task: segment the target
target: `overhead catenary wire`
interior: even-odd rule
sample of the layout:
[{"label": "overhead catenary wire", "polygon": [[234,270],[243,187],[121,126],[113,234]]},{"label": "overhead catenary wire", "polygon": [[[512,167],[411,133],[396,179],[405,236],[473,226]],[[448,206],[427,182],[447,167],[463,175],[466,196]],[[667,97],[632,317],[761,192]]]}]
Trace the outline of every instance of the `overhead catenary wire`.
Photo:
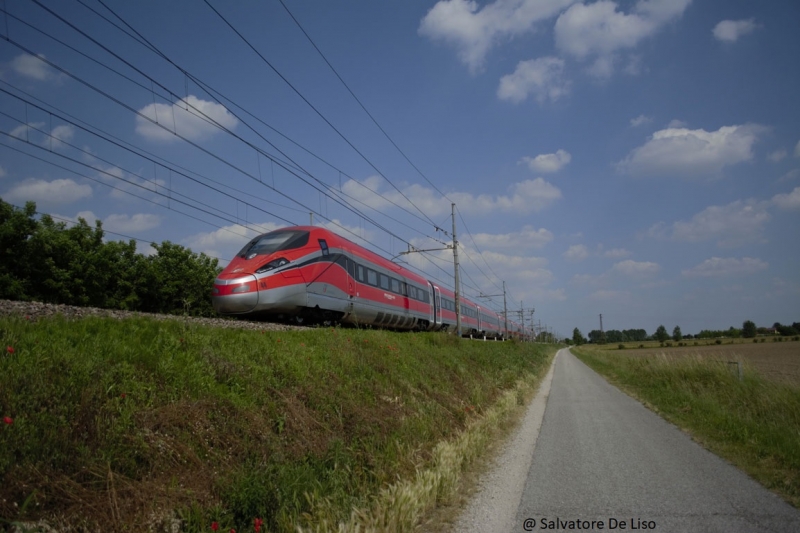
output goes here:
[{"label": "overhead catenary wire", "polygon": [[[365,216],[364,213],[359,210],[355,211],[354,211],[357,215],[369,221],[375,225],[377,227],[382,230],[387,232],[390,236],[408,244],[407,241],[394,233],[387,230],[386,228],[379,224],[375,224],[373,220],[372,221],[370,217]],[[274,155],[264,153],[264,156],[268,158],[280,166],[286,165],[287,166],[291,165],[291,164],[288,160],[284,161],[279,161],[281,160],[276,161]],[[200,150],[202,150],[209,155],[216,158],[221,161],[225,159],[218,156],[216,156],[216,155],[204,150],[203,148],[193,143],[192,143],[186,139],[183,139],[188,142],[189,142],[189,144]],[[137,111],[129,106],[125,106],[125,104],[119,101],[114,99],[115,98],[111,95],[103,95],[109,97],[110,97],[112,101],[114,101],[119,104],[122,105],[131,111],[135,113]],[[252,179],[255,179],[255,177],[244,171],[240,168],[236,168],[234,164],[233,167],[234,169],[246,175]],[[69,73],[67,73],[65,69],[61,69],[51,63],[48,64],[54,68],[55,68],[65,74],[69,75]],[[345,228],[337,224],[340,227],[347,232],[359,238],[363,237],[361,236],[351,232]],[[357,202],[361,205],[373,209],[372,207],[365,203],[360,201],[361,200],[353,199]],[[32,55],[34,55],[33,52],[23,47],[23,51]],[[321,213],[319,213],[320,217],[325,220],[331,220],[326,216],[325,216]],[[327,198],[335,199],[328,196],[325,192],[321,191],[320,192],[321,194],[325,194]],[[164,90],[166,90],[172,95],[177,96],[174,93],[165,88]],[[295,173],[291,171],[300,167],[294,167],[292,170],[288,169],[286,170],[292,172],[293,174]],[[329,186],[329,188],[325,190],[328,191],[335,192]],[[219,126],[221,125],[216,124],[215,126],[219,127],[224,130],[225,129]],[[374,246],[376,246],[376,248],[381,248],[379,247],[373,243],[370,243]],[[164,125],[159,124],[159,126],[165,129]],[[304,204],[297,202],[295,202],[299,204],[298,205],[302,206]],[[281,192],[276,190],[275,192],[279,194],[281,194]],[[354,180],[355,182],[360,184],[361,183],[357,181],[359,180]],[[410,228],[408,229],[414,229],[409,226],[405,226]],[[91,88],[91,84],[86,85]],[[385,200],[390,201],[390,200],[384,197]],[[248,142],[241,139],[239,139],[244,142]],[[380,194],[374,191],[372,191],[376,194]],[[294,199],[288,198],[292,201]],[[463,215],[462,217],[462,223],[463,221]],[[474,261],[470,261],[473,263],[474,265]],[[275,190],[273,186],[272,188],[274,190]],[[147,118],[149,117],[145,117],[143,118]],[[158,164],[162,164],[164,163],[160,163]],[[309,185],[313,187],[313,186],[309,184]],[[37,4],[39,4],[38,1]],[[436,227],[435,224],[434,227]],[[437,268],[439,268],[438,265]],[[398,204],[393,204],[396,205]],[[474,279],[473,282],[474,284]]]},{"label": "overhead catenary wire", "polygon": [[[320,192],[324,194],[349,210],[368,221],[380,229],[397,238],[402,240],[399,236],[395,235],[376,221],[355,209],[345,201],[343,202],[332,197],[327,193],[315,187],[299,176],[292,170],[286,167],[288,163],[275,159],[275,157],[267,153],[245,140],[206,115],[202,110],[197,108],[186,102],[187,108],[191,105],[193,113],[201,117],[205,120],[234,137],[245,143],[252,148],[261,153],[266,157],[278,164],[297,177]],[[157,84],[172,97],[177,99],[179,97],[176,94],[134,66],[94,39],[65,19],[50,9],[43,5],[37,0],[32,1],[57,18],[65,24],[85,37],[90,40],[95,44],[114,56],[127,65],[135,70],[143,76],[149,79],[153,84]],[[326,190],[338,196],[335,190],[326,184],[324,184],[317,178],[303,169],[298,165],[294,165],[297,169],[327,188]],[[130,110],[149,120],[151,122],[169,132],[170,130],[156,120],[155,121],[149,117],[143,115],[129,106],[125,106]],[[101,65],[118,74],[129,81],[138,85],[143,88],[147,89],[147,87],[109,67],[101,62],[98,63]],[[188,73],[175,64],[164,55],[157,51],[158,54],[166,59],[183,73],[188,75]],[[280,152],[271,142],[266,139],[250,126],[250,129],[275,148]],[[172,131],[176,136],[180,137],[193,146],[199,148],[196,144],[192,143],[180,135],[178,135],[176,131]],[[51,64],[54,68],[58,68],[71,77],[76,77],[63,69]],[[391,217],[387,217],[397,222],[404,225],[410,229],[417,230]],[[335,223],[326,216],[322,215],[322,213],[318,213],[322,218],[331,222]],[[148,42],[148,48],[152,50],[157,50],[153,45]],[[77,52],[97,63],[97,61],[92,58],[90,58],[78,50]],[[367,189],[379,196],[383,196],[378,193],[368,188]],[[397,204],[384,197],[383,198],[397,206]],[[356,180],[353,181],[364,187],[366,187]],[[284,195],[273,187],[270,187],[280,194]],[[254,176],[247,174],[251,179],[255,179]],[[287,159],[292,160],[282,152],[281,152]],[[354,200],[350,195],[343,195]],[[239,116],[235,118],[241,120]],[[245,120],[241,122],[247,124]],[[78,78],[77,77],[78,81],[83,81]],[[386,216],[385,213],[380,213]],[[359,201],[362,205],[364,203]],[[25,50],[29,53],[32,52]],[[68,47],[74,50],[74,48]]]}]

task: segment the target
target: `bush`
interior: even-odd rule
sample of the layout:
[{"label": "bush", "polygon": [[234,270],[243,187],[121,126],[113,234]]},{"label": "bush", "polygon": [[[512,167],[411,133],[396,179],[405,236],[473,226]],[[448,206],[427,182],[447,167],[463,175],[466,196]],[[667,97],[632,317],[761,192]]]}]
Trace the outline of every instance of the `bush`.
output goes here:
[{"label": "bush", "polygon": [[722,344],[722,340],[720,339],[716,339],[715,342],[715,344],[720,345]]},{"label": "bush", "polygon": [[625,349],[625,345],[621,343],[619,344],[618,345],[618,349],[622,350]]}]

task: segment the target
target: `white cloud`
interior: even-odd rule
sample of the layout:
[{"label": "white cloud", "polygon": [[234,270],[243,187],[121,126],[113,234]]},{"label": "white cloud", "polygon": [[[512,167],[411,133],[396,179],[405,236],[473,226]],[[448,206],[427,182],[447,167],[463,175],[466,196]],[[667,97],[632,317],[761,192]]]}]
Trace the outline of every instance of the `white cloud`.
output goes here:
[{"label": "white cloud", "polygon": [[5,177],[7,174],[6,170],[1,166],[0,167],[0,179]]},{"label": "white cloud", "polygon": [[800,208],[800,187],[796,187],[789,193],[773,195],[772,201],[774,204],[783,209],[796,209]]},{"label": "white cloud", "polygon": [[770,216],[767,209],[770,202],[750,200],[733,202],[724,206],[710,206],[694,216],[691,220],[675,222],[669,231],[663,224],[657,224],[650,229],[650,236],[659,237],[668,237],[674,240],[684,242],[701,242],[709,240],[717,240],[717,245],[723,247],[738,246],[746,243],[763,241],[763,229]]},{"label": "white cloud", "polygon": [[782,149],[779,149],[767,155],[767,159],[772,162],[776,163],[784,159],[788,155],[786,150]]},{"label": "white cloud", "polygon": [[570,246],[566,252],[564,252],[563,257],[569,261],[577,262],[585,259],[589,256],[589,252],[586,246],[581,244]]},{"label": "white cloud", "polygon": [[11,62],[11,68],[18,74],[39,81],[46,81],[53,80],[58,78],[56,71],[42,60],[46,56],[39,54],[37,57],[29,54],[22,54],[15,57]]},{"label": "white cloud", "polygon": [[559,170],[571,162],[571,155],[563,149],[559,149],[556,153],[544,154],[540,154],[533,158],[527,156],[523,157],[521,161],[527,164],[530,170],[537,172],[553,173]]},{"label": "white cloud", "polygon": [[716,25],[712,31],[713,34],[716,39],[723,42],[734,42],[743,36],[753,32],[758,26],[753,18],[741,20],[723,20]]},{"label": "white cloud", "polygon": [[585,59],[592,56],[598,57],[589,72],[603,79],[611,74],[616,53],[621,50],[634,48],[641,40],[654,34],[666,23],[681,16],[691,0],[641,0],[634,5],[632,13],[628,14],[617,11],[618,3],[606,0],[603,0],[589,4],[578,3],[573,5],[558,17],[555,26],[555,34],[556,46],[562,51],[578,59]]},{"label": "white cloud", "polygon": [[525,249],[533,249],[540,248],[553,240],[553,233],[543,228],[537,229],[530,225],[525,225],[521,231],[503,234],[495,234],[481,233],[473,234],[473,239],[478,248],[485,250],[498,249],[512,249],[516,250]]},{"label": "white cloud", "polygon": [[768,268],[768,263],[758,259],[746,257],[740,259],[734,258],[725,258],[713,257],[706,260],[702,263],[690,269],[682,270],[682,274],[687,277],[720,277],[746,275],[750,275]]},{"label": "white cloud", "polygon": [[652,122],[653,118],[646,116],[642,114],[635,118],[630,120],[630,124],[632,127],[636,127]]},{"label": "white cloud", "polygon": [[125,233],[132,232],[139,232],[149,230],[157,227],[161,224],[162,217],[152,214],[137,213],[131,216],[124,214],[114,214],[110,215],[103,220],[103,228],[111,232]]},{"label": "white cloud", "polygon": [[[509,187],[509,194],[495,196],[487,194],[474,195],[470,193],[456,192],[447,193],[448,198],[455,202],[462,213],[485,215],[497,211],[525,214],[538,211],[560,199],[562,195],[559,189],[541,178],[516,183]],[[398,191],[386,189],[382,191],[384,180],[377,176],[372,176],[361,182],[350,180],[344,183],[342,187],[343,192],[375,210],[386,211],[396,207],[391,203],[411,209],[415,209]],[[442,216],[451,212],[450,200],[443,198],[431,189],[416,184],[403,188],[403,194],[424,212],[431,216]]]},{"label": "white cloud", "polygon": [[631,297],[630,292],[626,291],[612,290],[604,289],[593,292],[590,296],[590,299],[603,302],[610,302],[625,303],[630,301]]},{"label": "white cloud", "polygon": [[688,177],[718,175],[724,167],[751,160],[754,156],[752,148],[764,128],[756,125],[723,126],[717,131],[708,132],[702,129],[692,130],[685,128],[669,128],[655,132],[644,145],[635,149],[623,160],[618,163],[618,169],[635,176],[650,176],[654,175]]},{"label": "white cloud", "polygon": [[67,204],[92,196],[92,189],[89,185],[76,183],[73,179],[57,179],[49,182],[42,179],[28,178],[15,186],[2,196],[7,200],[20,205],[27,201],[33,201],[38,204],[49,205]]},{"label": "white cloud", "polygon": [[457,48],[460,60],[467,65],[471,73],[475,74],[483,68],[488,51],[498,42],[533,30],[536,23],[554,16],[576,0],[496,0],[482,7],[474,0],[441,0],[435,4],[422,20],[418,30],[419,34],[434,40],[441,40]]},{"label": "white cloud", "polygon": [[794,157],[800,157],[800,142],[799,140],[795,147],[793,153]]},{"label": "white cloud", "polygon": [[615,264],[611,269],[615,272],[625,276],[634,277],[650,276],[659,272],[660,267],[657,263],[649,262],[639,262],[631,260],[626,260]]},{"label": "white cloud", "polygon": [[778,179],[778,183],[782,183],[795,180],[800,178],[800,169],[792,169]]},{"label": "white cloud", "polygon": [[64,143],[69,143],[73,138],[75,134],[75,128],[70,125],[60,125],[53,128],[48,138],[44,142],[46,146],[52,146],[53,149],[67,148]]},{"label": "white cloud", "polygon": [[238,120],[223,106],[214,102],[202,100],[192,95],[174,104],[150,104],[139,110],[136,119],[136,132],[149,140],[169,142],[180,139],[174,133],[193,141],[204,140],[221,131],[214,122],[225,128],[230,130],[236,127]]},{"label": "white cloud", "polygon": [[532,94],[541,105],[547,100],[554,102],[569,92],[570,83],[563,78],[564,60],[554,57],[544,57],[536,59],[518,62],[515,72],[501,77],[497,93],[499,99],[509,101],[513,103],[519,103],[527,99]]}]

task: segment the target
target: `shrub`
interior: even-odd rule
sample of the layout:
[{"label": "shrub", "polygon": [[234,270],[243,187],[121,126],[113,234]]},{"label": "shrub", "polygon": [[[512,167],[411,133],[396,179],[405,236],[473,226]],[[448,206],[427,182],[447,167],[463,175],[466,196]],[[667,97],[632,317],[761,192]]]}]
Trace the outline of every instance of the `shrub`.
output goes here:
[{"label": "shrub", "polygon": [[619,344],[618,345],[618,349],[622,350],[625,349],[625,345],[621,343]]},{"label": "shrub", "polygon": [[716,339],[715,342],[717,345],[721,345],[722,344],[722,340],[720,339]]}]

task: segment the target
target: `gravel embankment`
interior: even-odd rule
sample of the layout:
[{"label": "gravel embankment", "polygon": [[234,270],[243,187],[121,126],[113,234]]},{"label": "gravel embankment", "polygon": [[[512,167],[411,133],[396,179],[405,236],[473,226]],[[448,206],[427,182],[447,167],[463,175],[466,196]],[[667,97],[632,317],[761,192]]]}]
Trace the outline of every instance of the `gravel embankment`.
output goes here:
[{"label": "gravel embankment", "polygon": [[16,315],[28,317],[29,319],[34,320],[60,315],[68,319],[79,319],[91,316],[98,316],[122,319],[133,317],[147,317],[159,320],[176,320],[217,327],[275,331],[304,330],[310,328],[277,323],[218,318],[193,317],[135,312],[127,311],[42,303],[4,300],[0,300],[0,316]]}]

